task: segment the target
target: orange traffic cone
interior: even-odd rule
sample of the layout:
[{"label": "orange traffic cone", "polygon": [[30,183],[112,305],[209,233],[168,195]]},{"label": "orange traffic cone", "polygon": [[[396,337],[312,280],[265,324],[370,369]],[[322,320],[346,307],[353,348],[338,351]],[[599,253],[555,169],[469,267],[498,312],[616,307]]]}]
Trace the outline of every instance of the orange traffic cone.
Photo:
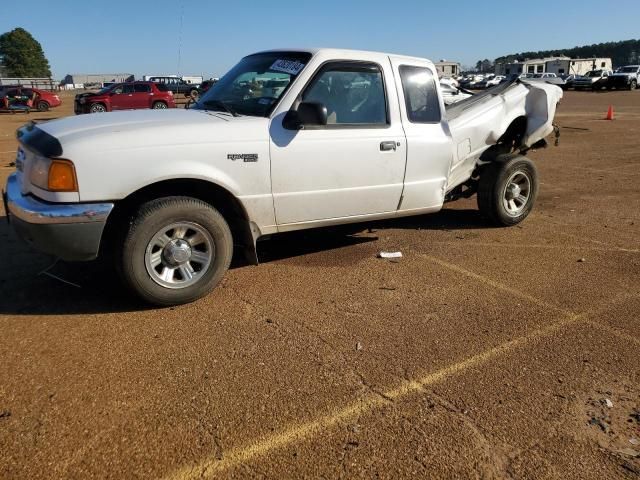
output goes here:
[{"label": "orange traffic cone", "polygon": [[614,111],[612,105],[610,105],[608,109],[607,114],[605,119],[608,120],[613,120],[614,118]]}]

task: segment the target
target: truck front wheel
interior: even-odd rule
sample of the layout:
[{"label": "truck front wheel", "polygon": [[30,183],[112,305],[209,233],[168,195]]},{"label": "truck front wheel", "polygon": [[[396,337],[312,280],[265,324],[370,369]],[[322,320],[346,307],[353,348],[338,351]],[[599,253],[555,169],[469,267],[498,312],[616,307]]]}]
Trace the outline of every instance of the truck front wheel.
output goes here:
[{"label": "truck front wheel", "polygon": [[220,281],[230,265],[233,251],[232,234],[223,216],[209,204],[191,197],[166,197],[147,202],[141,206],[133,216],[127,230],[119,257],[118,266],[126,285],[143,300],[159,306],[168,306],[191,302],[209,293]]},{"label": "truck front wheel", "polygon": [[485,167],[480,176],[477,199],[480,212],[494,223],[503,226],[509,226],[517,224],[524,220],[532,210],[537,194],[538,187],[537,170],[532,161],[522,155],[511,154],[498,156],[496,160]]}]

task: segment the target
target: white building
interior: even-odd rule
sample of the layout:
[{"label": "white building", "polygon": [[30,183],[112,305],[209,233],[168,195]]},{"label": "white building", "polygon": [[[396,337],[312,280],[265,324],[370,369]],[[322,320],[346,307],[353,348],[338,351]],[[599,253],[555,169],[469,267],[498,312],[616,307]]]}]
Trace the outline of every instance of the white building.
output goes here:
[{"label": "white building", "polygon": [[612,70],[612,63],[611,58],[594,58],[578,59],[562,58],[547,61],[546,71],[559,75],[562,74],[568,74],[583,75],[590,71],[598,69],[603,69]]},{"label": "white building", "polygon": [[75,88],[84,88],[84,85],[94,85],[96,84],[101,85],[105,83],[120,83],[132,81],[134,80],[134,75],[129,73],[110,73],[106,74],[69,74],[65,76],[61,83],[62,88],[66,89]]},{"label": "white building", "polygon": [[599,58],[573,59],[569,57],[563,56],[561,57],[551,57],[540,59],[529,59],[522,62],[502,63],[496,63],[495,68],[495,74],[508,76],[514,74],[540,73],[571,74],[582,75],[594,69],[612,69],[612,62],[610,58]]},{"label": "white building", "polygon": [[434,64],[440,76],[445,78],[454,77],[460,75],[461,67],[460,63],[456,62],[451,62],[444,60],[439,61]]},{"label": "white building", "polygon": [[501,75],[508,76],[513,74],[532,73],[544,73],[546,64],[544,59],[529,59],[522,62],[517,61],[510,63],[496,63],[495,70],[496,75]]}]

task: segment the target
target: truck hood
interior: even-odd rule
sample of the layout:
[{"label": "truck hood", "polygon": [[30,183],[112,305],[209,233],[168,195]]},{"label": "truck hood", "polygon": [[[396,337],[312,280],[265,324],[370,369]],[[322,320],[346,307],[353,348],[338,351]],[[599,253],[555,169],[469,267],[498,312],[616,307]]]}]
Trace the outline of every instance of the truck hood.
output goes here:
[{"label": "truck hood", "polygon": [[198,110],[176,109],[144,110],[91,114],[64,118],[37,124],[38,128],[56,139],[62,148],[62,157],[74,158],[85,156],[88,151],[112,151],[154,147],[185,145],[225,142],[238,136],[247,141],[268,139],[268,119],[259,117],[234,117],[225,113]]}]

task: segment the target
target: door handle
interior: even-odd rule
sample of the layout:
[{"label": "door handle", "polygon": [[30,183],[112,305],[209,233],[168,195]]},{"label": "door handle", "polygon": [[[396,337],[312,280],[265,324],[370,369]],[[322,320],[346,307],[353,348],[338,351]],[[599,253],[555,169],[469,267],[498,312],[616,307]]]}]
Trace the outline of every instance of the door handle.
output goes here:
[{"label": "door handle", "polygon": [[380,143],[380,151],[392,151],[390,150],[396,151],[396,142],[394,141],[384,141]]}]

